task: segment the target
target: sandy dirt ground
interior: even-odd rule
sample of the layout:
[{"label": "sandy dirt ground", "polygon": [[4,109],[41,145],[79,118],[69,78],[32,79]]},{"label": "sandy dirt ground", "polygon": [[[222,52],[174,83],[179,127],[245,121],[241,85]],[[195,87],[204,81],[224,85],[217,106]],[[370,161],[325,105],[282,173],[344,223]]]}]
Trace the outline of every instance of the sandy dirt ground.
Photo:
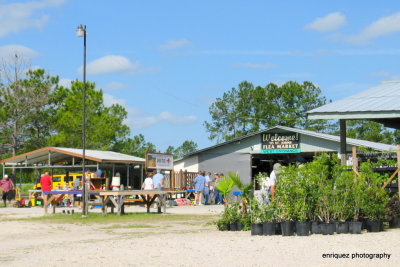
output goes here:
[{"label": "sandy dirt ground", "polygon": [[[43,216],[43,208],[0,208],[0,266],[165,266],[169,265],[178,266],[326,266],[400,266],[400,229],[376,233],[363,233],[359,235],[336,235],[330,236],[314,235],[307,237],[251,236],[249,232],[220,232],[210,223],[222,210],[222,206],[201,206],[197,207],[172,207],[167,210],[167,214],[187,214],[184,220],[169,220],[167,215],[157,215],[165,217],[147,222],[126,221],[122,222],[85,224],[52,222],[47,220],[25,219]],[[350,258],[355,254],[383,253],[390,254],[390,258],[378,259]],[[323,254],[348,254],[349,259],[324,258]],[[130,207],[125,212],[144,212],[144,208]],[[93,212],[99,212],[96,208]]]}]

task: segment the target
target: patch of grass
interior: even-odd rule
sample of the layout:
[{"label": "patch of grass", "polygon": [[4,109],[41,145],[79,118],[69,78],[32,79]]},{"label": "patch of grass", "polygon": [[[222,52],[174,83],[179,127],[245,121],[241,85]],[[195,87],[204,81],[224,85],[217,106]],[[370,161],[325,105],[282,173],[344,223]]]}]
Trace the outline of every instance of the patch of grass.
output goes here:
[{"label": "patch of grass", "polygon": [[127,225],[112,225],[107,227],[101,228],[104,229],[136,229],[149,228],[153,228],[157,227],[152,225],[138,224],[129,224]]},{"label": "patch of grass", "polygon": [[82,217],[82,213],[76,213],[71,215],[61,214],[54,214],[38,217],[29,218],[13,219],[9,219],[9,221],[32,221],[53,223],[70,224],[83,224],[87,225],[98,224],[123,223],[131,222],[140,223],[152,223],[186,221],[195,221],[206,222],[215,219],[215,216],[211,215],[180,215],[166,214],[144,213],[130,213],[120,216],[113,214],[109,214],[103,215],[100,213],[91,213],[86,217]]}]

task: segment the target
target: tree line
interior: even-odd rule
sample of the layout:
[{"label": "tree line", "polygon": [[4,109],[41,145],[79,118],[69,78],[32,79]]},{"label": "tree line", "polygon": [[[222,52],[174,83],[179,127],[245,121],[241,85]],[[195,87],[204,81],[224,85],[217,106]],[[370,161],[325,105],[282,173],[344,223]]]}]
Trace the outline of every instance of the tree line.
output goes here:
[{"label": "tree line", "polygon": [[[31,70],[25,61],[16,55],[11,62],[3,61],[0,70],[1,79],[0,88],[0,158],[5,158],[48,146],[82,148],[83,98],[83,82],[76,80],[71,82],[69,88],[59,85],[59,77],[49,75],[42,69]],[[146,152],[156,152],[156,145],[146,140],[142,133],[131,137],[129,127],[125,122],[128,113],[123,106],[116,104],[105,106],[102,89],[96,89],[96,83],[86,82],[86,149],[115,151],[140,157],[144,157]],[[170,149],[166,152],[175,152],[180,156],[188,151],[193,151],[197,149],[197,144],[192,141],[186,140],[180,147]]]},{"label": "tree line", "polygon": [[[225,93],[214,101],[209,108],[210,120],[203,123],[209,135],[209,139],[217,142],[221,142],[259,131],[266,128],[279,125],[327,133],[335,135],[339,135],[339,130],[338,121],[314,120],[307,120],[306,112],[323,105],[327,103],[327,99],[323,96],[320,88],[309,81],[304,81],[302,84],[294,81],[289,81],[281,85],[270,83],[265,86],[254,86],[251,82],[244,81],[239,84],[237,88],[233,88]],[[349,120],[347,123],[347,137],[390,144],[397,144],[400,140],[400,131],[386,128],[381,124],[369,121],[359,120]]]},{"label": "tree line", "polygon": [[[60,86],[58,76],[51,76],[42,69],[30,69],[24,60],[16,55],[11,62],[3,61],[0,70],[0,158],[13,156],[47,146],[82,148],[82,115],[83,99],[82,95],[83,83],[77,80],[71,82],[69,87]],[[289,81],[281,85],[270,83],[265,86],[254,86],[251,82],[243,81],[237,87],[227,91],[210,105],[209,110],[211,120],[203,122],[211,140],[222,142],[277,125],[300,128],[333,134],[339,134],[337,121],[307,120],[305,112],[327,103],[319,87],[308,81],[301,83]],[[131,136],[131,129],[124,123],[128,113],[123,106],[116,104],[105,106],[102,89],[96,89],[96,83],[86,82],[86,149],[109,150],[144,157],[146,152],[156,152],[158,148],[141,134]],[[380,124],[368,121],[347,121],[347,136],[360,139],[391,144],[399,143],[400,131],[385,128]],[[186,139],[181,145],[175,148],[171,146],[162,152],[173,153],[175,158],[181,158],[198,150],[197,143]]]}]

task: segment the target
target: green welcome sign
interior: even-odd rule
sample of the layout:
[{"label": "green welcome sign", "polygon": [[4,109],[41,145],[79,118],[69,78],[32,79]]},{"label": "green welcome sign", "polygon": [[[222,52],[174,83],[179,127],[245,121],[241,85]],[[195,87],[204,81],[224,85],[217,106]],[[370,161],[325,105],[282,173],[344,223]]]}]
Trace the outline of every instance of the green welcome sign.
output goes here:
[{"label": "green welcome sign", "polygon": [[262,144],[261,153],[265,154],[286,153],[301,153],[300,146],[300,137],[299,133],[289,132],[285,132],[283,133],[263,133],[261,136],[262,140],[261,141]]}]

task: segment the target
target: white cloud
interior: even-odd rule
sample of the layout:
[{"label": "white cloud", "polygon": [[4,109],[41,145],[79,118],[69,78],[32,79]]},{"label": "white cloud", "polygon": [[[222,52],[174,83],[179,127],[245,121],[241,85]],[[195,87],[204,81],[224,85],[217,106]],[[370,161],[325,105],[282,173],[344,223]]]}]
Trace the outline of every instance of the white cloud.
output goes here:
[{"label": "white cloud", "polygon": [[[139,60],[132,63],[128,58],[122,56],[116,55],[109,55],[102,57],[91,62],[87,64],[87,75],[93,75],[110,74],[117,73],[131,75],[146,73],[153,73],[159,71],[159,69],[154,67],[143,67]],[[81,74],[83,71],[83,66],[78,68],[78,74]]]},{"label": "white cloud", "polygon": [[311,23],[305,26],[306,29],[313,30],[320,32],[324,32],[333,31],[341,27],[346,24],[346,17],[339,12],[334,12],[336,13],[331,13],[321,18],[317,18]]},{"label": "white cloud", "polygon": [[28,47],[20,45],[6,45],[0,47],[0,58],[7,59],[8,59],[15,56],[16,54],[21,57],[29,59],[38,56],[39,54],[38,52]]},{"label": "white cloud", "polygon": [[[139,69],[140,64],[139,60],[133,63],[127,58],[122,56],[114,55],[109,55],[95,60],[87,64],[87,74],[92,75],[106,74],[117,73],[123,73],[128,74],[132,73],[135,69]],[[83,69],[83,65],[78,69],[78,73],[82,73]]]},{"label": "white cloud", "polygon": [[371,74],[372,77],[377,77],[382,79],[382,82],[387,81],[400,80],[400,74],[395,74],[389,71],[379,71],[381,72],[376,72]]},{"label": "white cloud", "polygon": [[146,112],[133,107],[127,106],[125,99],[119,99],[109,94],[103,94],[104,105],[108,107],[114,104],[118,104],[124,107],[128,113],[125,123],[129,125],[132,129],[144,129],[163,122],[174,125],[187,125],[197,121],[197,117],[192,115],[185,116],[175,115],[169,112],[165,111],[157,115],[153,116],[143,116]]},{"label": "white cloud", "polygon": [[362,44],[366,43],[370,40],[381,36],[388,35],[400,32],[400,12],[384,17],[383,17],[372,23],[362,30],[360,33],[348,36],[341,37],[346,41],[350,43],[357,44]]},{"label": "white cloud", "polygon": [[158,46],[159,51],[160,50],[170,50],[177,49],[182,47],[187,46],[191,44],[191,42],[186,39],[182,39],[178,40],[170,40],[166,42],[168,43]]},{"label": "white cloud", "polygon": [[242,68],[259,69],[272,68],[276,67],[276,65],[272,63],[256,64],[258,63],[236,63],[231,66],[236,67]]},{"label": "white cloud", "polygon": [[111,82],[109,83],[104,86],[103,85],[104,90],[113,91],[122,90],[128,88],[128,85],[118,82]]},{"label": "white cloud", "polygon": [[65,3],[65,0],[44,0],[40,1],[12,3],[7,4],[2,1],[0,3],[0,37],[5,36],[11,33],[15,33],[27,28],[41,28],[46,24],[49,19],[49,15],[39,15],[35,14],[36,12],[47,8],[56,7],[61,5]]}]

